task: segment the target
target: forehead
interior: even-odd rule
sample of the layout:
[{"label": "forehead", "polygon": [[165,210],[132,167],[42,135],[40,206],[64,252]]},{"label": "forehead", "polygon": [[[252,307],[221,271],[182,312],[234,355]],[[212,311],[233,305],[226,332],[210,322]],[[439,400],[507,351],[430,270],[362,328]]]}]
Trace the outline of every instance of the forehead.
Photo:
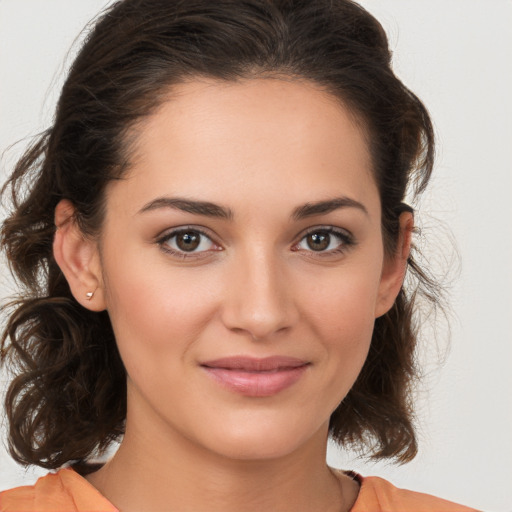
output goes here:
[{"label": "forehead", "polygon": [[156,112],[137,125],[132,138],[131,166],[127,179],[137,196],[134,201],[150,200],[158,188],[161,193],[188,195],[222,203],[228,200],[236,201],[236,195],[260,197],[285,203],[288,197],[301,201],[319,200],[338,195],[350,195],[359,201],[365,198],[369,189],[376,190],[371,170],[371,160],[364,132],[354,115],[335,97],[310,82],[289,79],[261,78],[234,82],[198,80],[173,86],[167,99]]}]

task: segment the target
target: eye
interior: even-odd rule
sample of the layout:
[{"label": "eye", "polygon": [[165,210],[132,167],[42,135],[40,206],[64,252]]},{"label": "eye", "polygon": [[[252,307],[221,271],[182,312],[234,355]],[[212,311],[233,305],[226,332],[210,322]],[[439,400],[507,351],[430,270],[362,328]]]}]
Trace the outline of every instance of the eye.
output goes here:
[{"label": "eye", "polygon": [[196,228],[179,228],[166,233],[156,241],[162,248],[166,252],[185,258],[196,254],[214,250],[221,250],[206,233]]},{"label": "eye", "polygon": [[294,248],[294,250],[309,251],[320,253],[334,254],[343,252],[350,246],[354,244],[353,237],[348,232],[330,227],[324,228],[315,228],[307,233]]}]

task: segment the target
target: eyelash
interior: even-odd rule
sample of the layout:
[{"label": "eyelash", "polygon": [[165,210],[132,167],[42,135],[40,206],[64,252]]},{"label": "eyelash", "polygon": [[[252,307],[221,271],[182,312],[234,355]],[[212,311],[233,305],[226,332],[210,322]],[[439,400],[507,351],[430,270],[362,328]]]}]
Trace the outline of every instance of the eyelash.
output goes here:
[{"label": "eyelash", "polygon": [[[323,234],[334,235],[340,242],[339,246],[335,249],[332,249],[328,251],[315,251],[311,249],[307,251],[316,257],[326,257],[340,255],[346,252],[351,247],[355,245],[354,236],[345,230],[335,228],[331,226],[321,226],[312,228],[305,233],[300,239],[299,243],[294,245],[294,248],[310,235],[322,233]],[[300,249],[292,249],[297,251]]]},{"label": "eyelash", "polygon": [[[298,243],[294,244],[292,250],[299,253],[300,249],[295,248],[305,239],[310,235],[322,233],[322,234],[333,235],[340,241],[339,247],[328,251],[315,251],[311,249],[307,251],[314,255],[314,257],[326,257],[343,254],[345,252],[356,243],[353,237],[349,232],[329,226],[321,226],[310,229],[302,235]],[[200,228],[190,226],[176,229],[166,233],[159,237],[156,242],[163,251],[175,257],[186,259],[192,258],[196,259],[208,256],[208,251],[191,252],[181,251],[170,248],[167,244],[175,237],[185,233],[192,233],[197,234],[210,240],[213,245],[216,245],[209,234]],[[218,252],[223,249],[217,249]]]},{"label": "eyelash", "polygon": [[198,234],[210,240],[212,244],[216,245],[212,238],[208,233],[201,229],[196,227],[186,227],[175,229],[160,236],[156,241],[156,242],[163,251],[171,255],[182,259],[208,257],[207,251],[193,252],[179,251],[171,248],[166,244],[175,237],[181,234],[190,233]]}]

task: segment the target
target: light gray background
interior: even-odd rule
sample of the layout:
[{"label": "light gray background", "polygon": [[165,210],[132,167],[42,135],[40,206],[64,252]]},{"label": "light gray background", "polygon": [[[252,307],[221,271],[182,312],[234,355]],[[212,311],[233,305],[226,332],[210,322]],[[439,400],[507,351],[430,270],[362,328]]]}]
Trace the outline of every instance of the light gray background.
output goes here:
[{"label": "light gray background", "polygon": [[[333,465],[390,478],[397,485],[435,494],[486,510],[499,512],[512,511],[512,337],[509,330],[512,313],[512,70],[512,1],[506,0],[365,0],[361,1],[385,26],[395,55],[395,69],[408,86],[422,98],[433,116],[439,141],[438,159],[433,187],[421,206],[430,213],[422,221],[431,246],[427,257],[441,267],[453,256],[446,229],[439,227],[438,219],[449,226],[456,240],[461,262],[460,276],[451,287],[451,349],[442,368],[437,365],[447,329],[443,321],[437,327],[437,340],[431,334],[423,352],[428,359],[426,382],[418,393],[421,452],[414,462],[399,468],[384,464],[372,465],[331,449],[328,458]],[[65,69],[73,56],[67,52],[86,22],[109,2],[103,0],[0,0],[0,151],[49,125]],[[0,489],[33,481],[42,471],[25,471],[14,464],[0,447]],[[24,143],[3,154],[0,181],[4,180],[8,169]],[[13,290],[3,261],[0,268],[0,296],[5,297]]]}]

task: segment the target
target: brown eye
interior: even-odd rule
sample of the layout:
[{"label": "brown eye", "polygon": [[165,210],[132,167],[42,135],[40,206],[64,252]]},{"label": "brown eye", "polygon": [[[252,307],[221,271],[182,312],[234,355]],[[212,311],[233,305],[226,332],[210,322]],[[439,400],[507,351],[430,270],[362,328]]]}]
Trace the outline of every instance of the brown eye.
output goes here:
[{"label": "brown eye", "polygon": [[331,237],[329,233],[325,232],[318,232],[307,235],[306,240],[308,246],[311,250],[316,251],[323,251],[329,246]]},{"label": "brown eye", "polygon": [[184,257],[189,256],[199,256],[208,252],[221,250],[211,239],[208,235],[199,230],[193,229],[177,229],[162,236],[157,242],[166,252]]},{"label": "brown eye", "polygon": [[325,256],[337,254],[343,252],[355,243],[352,235],[345,230],[332,227],[313,229],[304,235],[298,244],[294,246],[294,250],[318,253]]},{"label": "brown eye", "polygon": [[194,250],[198,248],[200,244],[200,240],[201,234],[191,231],[187,231],[189,232],[184,232],[176,235],[176,244],[178,248],[184,251],[189,252]]}]

